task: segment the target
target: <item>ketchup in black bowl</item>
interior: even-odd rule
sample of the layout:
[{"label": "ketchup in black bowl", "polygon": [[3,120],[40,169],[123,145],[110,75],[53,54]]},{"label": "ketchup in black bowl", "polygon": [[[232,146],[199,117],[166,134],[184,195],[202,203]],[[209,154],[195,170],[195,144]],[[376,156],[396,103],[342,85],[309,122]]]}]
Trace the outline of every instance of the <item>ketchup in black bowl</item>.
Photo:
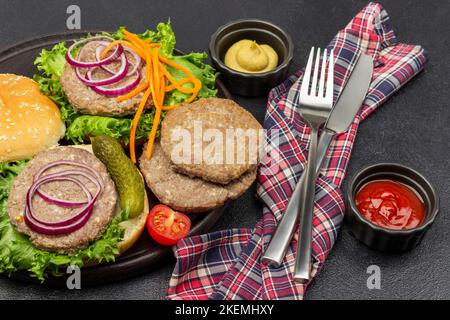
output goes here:
[{"label": "ketchup in black bowl", "polygon": [[439,211],[439,198],[436,192],[428,180],[418,172],[401,164],[389,163],[380,163],[365,167],[355,174],[348,185],[346,197],[346,204],[347,210],[345,218],[350,231],[357,239],[373,249],[388,252],[403,252],[411,249],[418,245],[434,221]]},{"label": "ketchup in black bowl", "polygon": [[394,230],[406,230],[414,228],[421,224],[424,220],[425,216],[425,206],[423,201],[419,194],[413,189],[405,184],[391,180],[375,180],[367,183],[360,188],[356,195],[355,200],[356,205],[360,213],[368,220],[381,227]]}]

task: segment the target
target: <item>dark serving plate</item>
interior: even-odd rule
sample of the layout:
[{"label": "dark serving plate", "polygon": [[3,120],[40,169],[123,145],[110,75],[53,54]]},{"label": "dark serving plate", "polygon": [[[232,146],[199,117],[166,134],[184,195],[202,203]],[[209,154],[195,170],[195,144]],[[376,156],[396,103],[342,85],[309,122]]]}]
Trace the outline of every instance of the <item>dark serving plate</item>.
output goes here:
[{"label": "dark serving plate", "polygon": [[[142,235],[132,248],[116,259],[115,263],[107,263],[83,268],[81,274],[82,281],[81,286],[89,286],[108,283],[121,280],[151,271],[154,268],[166,262],[170,262],[173,257],[172,248],[159,245],[152,240],[145,230]],[[0,51],[0,73],[12,73],[31,77],[37,72],[36,68],[33,64],[34,60],[42,49],[49,49],[54,45],[62,41],[68,41],[77,39],[87,35],[87,31],[72,31],[59,34],[48,35],[22,42]],[[225,210],[225,206],[207,213],[190,215],[192,223],[191,235],[207,232],[217,221],[221,216]],[[50,277],[43,283],[52,286],[66,286],[66,276],[59,277]],[[16,272],[11,275],[12,278],[24,281],[38,283],[38,280],[29,276],[27,272]],[[230,99],[232,98],[230,93],[221,81],[217,80],[216,85],[219,92],[219,96]],[[150,190],[147,190],[149,197],[150,207],[158,202],[156,198]],[[183,52],[176,50],[176,54],[183,54]],[[91,31],[88,33],[96,33],[99,31]]]}]

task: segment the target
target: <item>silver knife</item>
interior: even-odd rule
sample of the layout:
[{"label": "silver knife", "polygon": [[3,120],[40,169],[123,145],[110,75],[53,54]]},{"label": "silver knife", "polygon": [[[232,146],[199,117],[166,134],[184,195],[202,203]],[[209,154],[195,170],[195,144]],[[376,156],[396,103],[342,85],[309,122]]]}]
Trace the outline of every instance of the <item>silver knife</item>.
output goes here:
[{"label": "silver knife", "polygon": [[[322,132],[319,141],[316,168],[316,174],[320,171],[323,162],[325,158],[330,144],[334,135],[345,132],[349,128],[366,96],[371,81],[373,70],[373,59],[369,56],[361,54],[335,106],[332,111]],[[300,205],[300,191],[304,182],[304,175],[302,174],[289,201],[284,213],[270,242],[269,245],[262,258],[262,262],[268,265],[278,267],[282,262],[294,232],[298,219],[298,213]]]}]

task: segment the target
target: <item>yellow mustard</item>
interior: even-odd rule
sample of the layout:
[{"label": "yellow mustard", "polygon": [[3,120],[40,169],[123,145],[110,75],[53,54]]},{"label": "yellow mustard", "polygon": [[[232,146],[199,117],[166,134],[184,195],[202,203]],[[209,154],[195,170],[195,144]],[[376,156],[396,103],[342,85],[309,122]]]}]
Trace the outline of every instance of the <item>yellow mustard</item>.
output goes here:
[{"label": "yellow mustard", "polygon": [[226,66],[237,71],[249,73],[263,73],[275,69],[278,64],[278,56],[275,50],[271,46],[264,44],[257,44],[255,41],[244,39],[233,44],[226,52],[224,62]]}]

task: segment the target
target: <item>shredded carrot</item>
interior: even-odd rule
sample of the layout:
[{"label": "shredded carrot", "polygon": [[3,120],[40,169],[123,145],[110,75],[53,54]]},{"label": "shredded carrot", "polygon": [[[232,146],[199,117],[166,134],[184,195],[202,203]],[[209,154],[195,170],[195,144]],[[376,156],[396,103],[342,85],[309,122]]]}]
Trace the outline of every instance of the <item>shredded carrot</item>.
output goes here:
[{"label": "shredded carrot", "polygon": [[158,128],[161,116],[162,110],[161,108],[157,108],[155,113],[154,122],[150,133],[149,140],[147,145],[146,154],[146,158],[149,159],[151,158],[153,150],[153,146],[155,138],[156,138],[157,128]]},{"label": "shredded carrot", "polygon": [[159,70],[160,72],[158,56],[156,50],[152,50],[151,53],[152,64],[153,70],[153,81],[155,93],[155,99],[157,100],[157,104],[155,101],[155,106],[159,106],[163,104],[162,103],[160,95],[160,89],[159,91],[160,85],[160,81]]},{"label": "shredded carrot", "polygon": [[142,59],[144,55],[143,50],[130,42],[122,40],[116,40],[107,45],[100,55],[100,57],[102,60],[111,49],[113,47],[119,44],[123,45],[128,47],[137,53]]},{"label": "shredded carrot", "polygon": [[189,103],[193,101],[197,96],[201,88],[201,84],[200,80],[196,79],[194,79],[194,92],[191,96],[186,102],[187,103]]},{"label": "shredded carrot", "polygon": [[173,109],[179,106],[181,104],[179,103],[176,104],[167,106],[163,106],[162,109],[164,111],[168,111]]},{"label": "shredded carrot", "polygon": [[[164,57],[160,56],[160,60],[165,63],[171,66],[180,70],[185,74],[187,75],[190,80],[194,83],[194,90],[192,96],[185,102],[189,103],[193,101],[197,96],[201,88],[201,82],[190,73],[187,69],[180,65],[179,65],[172,61]],[[176,82],[172,81],[171,81],[175,86],[178,90],[183,91],[178,88]],[[165,75],[170,79],[171,75],[168,72],[166,73],[170,75],[169,76]],[[182,88],[185,89],[187,88]]]},{"label": "shredded carrot", "polygon": [[[190,79],[189,78],[185,78],[175,83],[178,84],[180,86],[186,83],[189,83],[190,81]],[[173,90],[176,89],[174,85],[175,84],[170,84],[172,85],[166,86],[166,90],[164,91],[168,92]]]},{"label": "shredded carrot", "polygon": [[147,159],[150,159],[153,150],[153,146],[154,140],[156,136],[157,129],[159,125],[159,121],[161,116],[161,111],[162,111],[159,105],[159,102],[157,98],[155,98],[156,96],[155,86],[153,82],[153,78],[150,81],[150,87],[152,94],[154,98],[154,102],[156,110],[154,119],[153,120],[152,128],[150,133],[146,151],[146,155]]},{"label": "shredded carrot", "polygon": [[[121,44],[126,46],[135,51],[144,61],[146,65],[144,82],[125,95],[115,98],[120,102],[134,97],[145,90],[144,95],[138,107],[137,111],[133,120],[130,135],[130,157],[133,163],[136,163],[135,143],[137,126],[146,104],[151,95],[155,109],[155,114],[149,136],[146,152],[147,159],[151,158],[154,143],[163,111],[171,110],[179,106],[179,103],[171,105],[164,105],[165,93],[176,89],[191,96],[185,102],[190,103],[197,97],[201,87],[201,82],[195,77],[184,67],[167,58],[163,57],[159,53],[160,44],[154,43],[149,39],[144,41],[136,35],[124,29],[124,40],[118,40],[111,43],[103,50],[101,57],[104,57],[114,45]],[[164,65],[168,65],[181,71],[186,77],[177,82]],[[193,85],[188,87],[183,86],[190,83]]]},{"label": "shredded carrot", "polygon": [[152,71],[152,67],[151,63],[148,63],[150,59],[149,58],[149,50],[145,51],[146,69],[146,81],[150,81],[149,83],[149,87],[145,93],[143,98],[140,104],[133,120],[132,127],[130,134],[130,157],[132,162],[136,164],[135,142],[137,125],[138,125],[140,117],[143,111],[147,101],[150,95],[150,93],[155,101],[155,96],[153,91],[152,84],[150,77]]},{"label": "shredded carrot", "polygon": [[160,90],[159,94],[162,100],[161,101],[161,107],[164,103],[164,99],[166,90],[165,91],[166,85],[166,81],[163,73],[160,73]]},{"label": "shredded carrot", "polygon": [[[185,93],[193,93],[194,91],[194,89],[190,88],[186,88],[181,86],[179,82],[177,82],[164,67],[163,72],[168,79],[175,88],[179,91]],[[184,78],[189,80],[188,81],[188,82],[192,82],[193,81],[189,78]]]},{"label": "shredded carrot", "polygon": [[142,100],[141,101],[134,118],[132,123],[130,135],[130,140],[129,144],[130,156],[132,163],[136,163],[135,142],[136,131],[139,121],[141,115],[143,111],[147,101],[151,93],[151,89],[147,89]]},{"label": "shredded carrot", "polygon": [[196,79],[186,68],[180,65],[179,65],[172,61],[162,56],[159,56],[159,59],[166,64],[180,70],[185,74],[193,81]]},{"label": "shredded carrot", "polygon": [[138,86],[128,93],[124,95],[117,97],[116,100],[117,102],[121,102],[132,98],[148,88],[149,84],[146,82],[143,84]]},{"label": "shredded carrot", "polygon": [[146,43],[135,34],[132,33],[125,29],[124,30],[125,38],[131,40],[129,41],[135,42],[141,44],[142,48],[145,48],[145,46],[142,46],[142,43]]},{"label": "shredded carrot", "polygon": [[151,79],[153,68],[153,66],[151,62],[151,55],[149,50],[148,49],[145,53],[146,67],[146,80],[149,84],[149,86],[151,85],[150,81]]}]

